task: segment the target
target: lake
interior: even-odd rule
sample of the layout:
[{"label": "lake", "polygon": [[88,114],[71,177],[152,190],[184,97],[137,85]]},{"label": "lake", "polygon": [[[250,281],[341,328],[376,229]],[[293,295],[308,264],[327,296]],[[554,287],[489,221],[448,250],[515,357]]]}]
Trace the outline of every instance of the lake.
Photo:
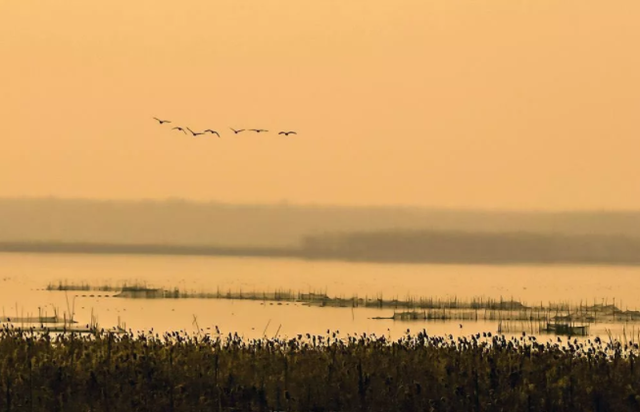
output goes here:
[{"label": "lake", "polygon": [[[109,297],[112,293],[75,291],[63,292],[42,290],[49,284],[58,282],[119,285],[141,283],[150,287],[175,288],[190,291],[272,292],[277,289],[307,292],[321,292],[333,297],[375,297],[381,295],[385,298],[427,297],[466,300],[476,297],[514,299],[530,305],[564,302],[578,304],[613,303],[621,309],[640,309],[640,267],[610,266],[525,266],[394,264],[379,264],[256,258],[171,256],[0,253],[0,304],[3,317],[45,314],[52,316],[54,306],[60,314],[73,306],[76,320],[81,324],[89,323],[93,314],[103,328],[113,327],[120,322],[135,331],[153,329],[160,332],[172,330],[196,331],[196,326],[210,332],[218,326],[223,333],[235,332],[246,337],[275,336],[291,336],[301,333],[324,334],[328,329],[339,330],[341,335],[365,332],[398,337],[408,330],[426,330],[431,334],[467,335],[471,333],[497,331],[497,323],[486,321],[411,321],[375,320],[371,317],[393,315],[393,309],[311,307],[296,303],[278,303],[241,300],[195,299],[129,299]],[[605,335],[610,328],[615,337],[623,333],[637,337],[640,322],[624,324],[594,324],[590,334]]]}]

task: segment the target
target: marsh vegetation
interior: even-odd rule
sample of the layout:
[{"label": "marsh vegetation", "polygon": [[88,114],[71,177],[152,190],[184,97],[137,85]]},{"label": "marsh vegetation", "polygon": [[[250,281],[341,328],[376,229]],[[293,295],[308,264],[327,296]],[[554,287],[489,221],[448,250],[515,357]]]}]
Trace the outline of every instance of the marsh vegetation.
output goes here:
[{"label": "marsh vegetation", "polygon": [[300,335],[289,338],[244,340],[236,335],[189,335],[175,332],[162,335],[147,333],[117,335],[97,332],[92,335],[34,333],[5,327],[0,332],[0,409],[4,411],[60,411],[64,410],[121,411],[182,411],[203,410],[226,411],[338,411],[436,410],[441,411],[488,411],[511,410],[544,411],[632,411],[640,409],[640,369],[637,365],[637,343],[595,339],[583,342],[559,338],[557,342],[539,343],[535,337],[508,338],[488,333],[461,338],[430,336],[424,331],[408,334],[396,340],[368,334],[342,336],[339,331],[328,331],[324,336]]},{"label": "marsh vegetation", "polygon": [[[3,302],[19,301],[26,317],[38,316],[38,307],[44,304],[66,307],[83,328],[99,315],[101,327],[111,328],[125,320],[135,330],[154,328],[153,333],[105,332],[99,327],[71,335],[68,330],[37,330],[15,323],[5,329],[0,340],[0,410],[18,411],[71,410],[217,410],[221,411],[260,410],[306,411],[397,410],[491,411],[496,410],[638,410],[637,360],[639,336],[633,325],[637,293],[628,283],[639,274],[636,268],[577,268],[384,266],[208,258],[196,259],[151,257],[11,256],[3,260],[4,273],[11,277],[0,292]],[[531,336],[532,317],[570,324],[588,320],[594,335],[567,339],[563,336]],[[426,320],[372,320],[375,316],[387,318],[407,312],[432,316]],[[29,282],[20,283],[14,275],[22,273]],[[214,324],[234,335],[218,334]],[[603,342],[595,335],[608,336]]]},{"label": "marsh vegetation", "polygon": [[640,321],[640,310],[623,310],[605,300],[598,303],[594,300],[591,304],[581,301],[576,305],[569,302],[550,302],[546,304],[532,305],[513,299],[474,297],[469,299],[407,296],[403,300],[397,297],[384,298],[382,294],[361,297],[355,294],[350,297],[340,296],[330,296],[322,291],[296,291],[289,289],[276,289],[272,291],[248,291],[228,289],[224,291],[219,288],[214,292],[184,290],[177,287],[167,289],[150,287],[145,283],[124,283],[118,286],[104,284],[96,285],[58,281],[60,282],[47,284],[46,291],[68,291],[87,292],[76,296],[93,297],[92,291],[108,292],[110,297],[136,299],[220,299],[260,301],[264,304],[296,304],[320,307],[371,308],[394,311],[386,315],[375,316],[371,319],[390,319],[398,321],[426,320],[443,321],[462,321],[531,322],[528,330],[541,332],[548,328],[549,324],[587,324],[600,322],[615,323]]}]

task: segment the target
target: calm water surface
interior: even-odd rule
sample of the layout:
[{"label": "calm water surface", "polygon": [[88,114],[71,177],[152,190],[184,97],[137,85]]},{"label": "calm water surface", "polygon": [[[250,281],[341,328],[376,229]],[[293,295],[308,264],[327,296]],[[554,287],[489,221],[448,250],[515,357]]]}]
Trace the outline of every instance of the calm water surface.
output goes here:
[{"label": "calm water surface", "polygon": [[[340,330],[342,335],[364,332],[397,336],[408,329],[419,330],[426,328],[430,334],[467,334],[485,331],[496,332],[497,324],[490,322],[464,322],[461,329],[459,322],[395,322],[391,320],[371,320],[375,316],[391,316],[391,310],[309,307],[293,303],[280,305],[253,301],[235,301],[208,299],[153,300],[74,296],[86,292],[50,292],[42,290],[50,283],[59,282],[120,285],[124,283],[144,283],[150,287],[178,288],[190,291],[273,291],[277,289],[324,292],[331,296],[360,297],[381,295],[385,298],[424,297],[470,299],[474,297],[517,299],[531,305],[553,302],[615,303],[621,309],[640,309],[640,267],[600,266],[499,266],[375,264],[252,258],[148,256],[102,255],[61,255],[0,253],[0,304],[3,316],[37,315],[39,310],[52,316],[54,307],[67,313],[67,297],[70,306],[75,305],[75,319],[81,324],[90,322],[92,312],[102,327],[111,327],[121,322],[134,330],[196,330],[196,325],[206,330],[216,325],[224,332],[237,332],[247,337],[270,336],[292,336],[298,333],[324,333],[327,329]],[[604,334],[608,328],[621,335],[623,326],[627,335],[637,336],[640,324],[614,325],[599,324],[592,326],[592,334]]]}]

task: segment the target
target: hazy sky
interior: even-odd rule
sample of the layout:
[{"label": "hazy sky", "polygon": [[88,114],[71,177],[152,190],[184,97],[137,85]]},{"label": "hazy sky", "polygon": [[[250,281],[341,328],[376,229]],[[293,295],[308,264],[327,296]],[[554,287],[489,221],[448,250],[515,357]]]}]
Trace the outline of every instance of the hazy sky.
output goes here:
[{"label": "hazy sky", "polygon": [[[352,204],[405,204],[460,207],[549,209],[640,208],[640,4],[639,0],[323,0],[187,0],[181,1],[157,0],[1,0],[0,11],[0,196],[41,196],[119,198],[181,197],[201,200]],[[155,124],[152,115],[197,129],[214,128],[224,132],[223,138],[194,139]],[[269,135],[230,135],[228,126],[299,130],[297,138]]]}]

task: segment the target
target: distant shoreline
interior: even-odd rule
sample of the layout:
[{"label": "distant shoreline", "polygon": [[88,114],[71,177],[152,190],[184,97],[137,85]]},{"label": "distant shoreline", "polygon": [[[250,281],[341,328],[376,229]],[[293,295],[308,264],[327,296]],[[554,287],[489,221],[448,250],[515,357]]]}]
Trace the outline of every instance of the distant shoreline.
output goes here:
[{"label": "distant shoreline", "polygon": [[293,248],[263,247],[231,247],[209,246],[180,245],[145,244],[86,243],[74,242],[37,242],[0,242],[0,252],[23,253],[34,253],[53,254],[57,253],[82,254],[124,254],[147,255],[172,255],[195,256],[229,256],[289,258],[302,257],[299,251]]},{"label": "distant shoreline", "polygon": [[640,266],[640,259],[620,259],[556,258],[552,259],[532,256],[527,258],[508,258],[493,256],[487,256],[483,258],[445,257],[432,256],[396,257],[354,256],[344,252],[318,252],[302,248],[250,247],[199,246],[189,245],[87,243],[74,242],[0,242],[0,253],[59,254],[131,255],[170,256],[213,256],[236,257],[265,258],[335,261],[362,263],[397,264],[442,264],[465,265],[592,265],[615,266]]}]

